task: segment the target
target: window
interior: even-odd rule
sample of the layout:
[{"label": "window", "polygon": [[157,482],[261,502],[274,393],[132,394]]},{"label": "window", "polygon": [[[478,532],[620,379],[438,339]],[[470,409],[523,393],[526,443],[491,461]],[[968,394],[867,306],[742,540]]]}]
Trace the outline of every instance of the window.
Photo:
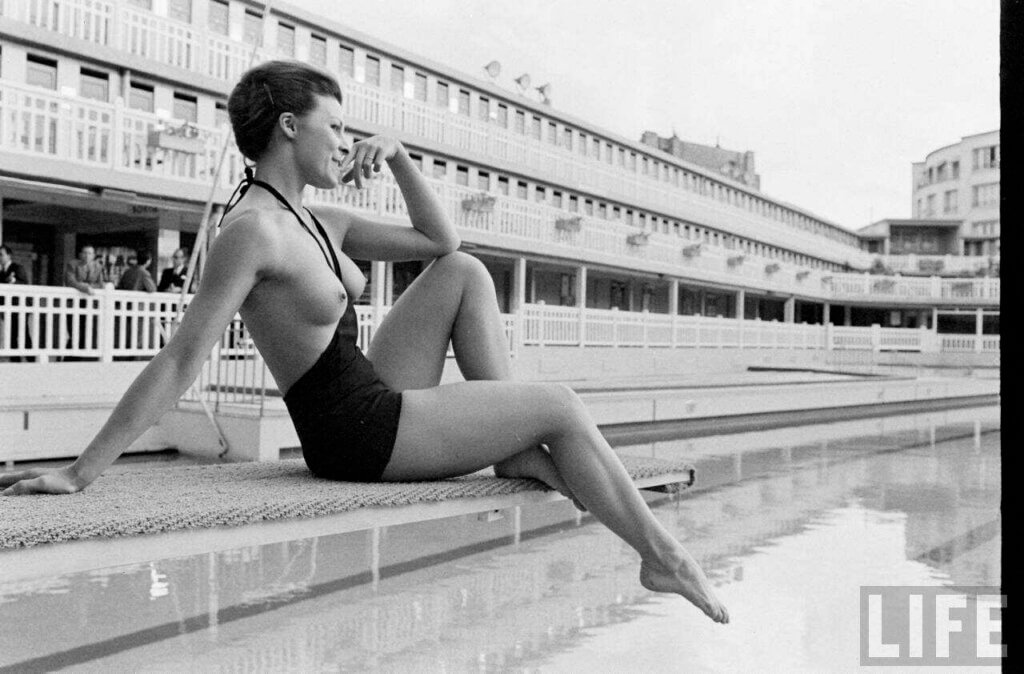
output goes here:
[{"label": "window", "polygon": [[592,137],[591,154],[594,158],[600,159],[601,143],[600,139],[596,137]]},{"label": "window", "polygon": [[587,137],[585,133],[579,131],[578,136],[578,142],[577,146],[580,154],[585,156],[587,152]]},{"label": "window", "polygon": [[109,80],[107,74],[99,71],[94,71],[83,68],[80,71],[79,95],[86,98],[107,102],[109,98]]},{"label": "window", "polygon": [[973,149],[973,170],[999,168],[1000,164],[1000,145],[985,147]]},{"label": "window", "polygon": [[578,198],[575,196],[569,196],[569,210],[572,212],[578,212],[579,208],[578,202]]},{"label": "window", "polygon": [[535,194],[535,202],[542,202],[546,201],[546,189],[540,185],[536,185],[534,190]]},{"label": "window", "polygon": [[510,194],[509,179],[506,177],[498,177],[498,192],[502,195],[507,196]]},{"label": "window", "polygon": [[497,113],[495,119],[495,123],[501,128],[507,128],[508,122],[508,107],[503,104],[498,104],[497,109]]},{"label": "window", "polygon": [[172,114],[173,118],[187,122],[194,123],[197,121],[197,101],[196,97],[176,92],[173,99],[173,105]]},{"label": "window", "polygon": [[189,23],[191,22],[191,4],[192,0],[168,0],[168,15],[170,18]]},{"label": "window", "polygon": [[517,110],[515,114],[515,131],[521,134],[525,134],[525,114],[522,110]]},{"label": "window", "polygon": [[57,61],[29,54],[27,60],[26,84],[33,86],[41,87],[53,90],[57,90]]},{"label": "window", "polygon": [[558,145],[559,137],[558,139],[557,124],[554,122],[548,122],[548,140],[552,145]]},{"label": "window", "polygon": [[128,101],[128,106],[132,109],[148,112],[154,112],[154,90],[152,86],[132,82],[130,86]]},{"label": "window", "polygon": [[557,208],[561,208],[563,204],[563,199],[562,192],[558,191],[553,191],[551,201],[553,206]]},{"label": "window", "polygon": [[439,81],[437,85],[436,94],[436,104],[440,107],[447,109],[449,106],[449,88],[448,84]]},{"label": "window", "polygon": [[589,199],[585,199],[584,204],[584,211],[587,216],[592,216],[594,212],[593,201]]},{"label": "window", "polygon": [[614,150],[612,144],[607,143],[605,149],[606,150],[605,154],[605,158],[608,164],[612,164],[614,160]]},{"label": "window", "polygon": [[277,33],[276,46],[279,53],[292,58],[295,56],[295,27],[284,23],[278,22]]},{"label": "window", "polygon": [[479,119],[487,123],[490,119],[490,102],[488,98],[481,95],[478,100],[478,106],[477,111]]},{"label": "window", "polygon": [[536,116],[532,116],[531,123],[531,135],[534,139],[539,140],[541,139],[542,127],[542,122],[540,118]]},{"label": "window", "polygon": [[942,162],[937,166],[936,171],[936,182],[942,182],[946,180],[947,168],[948,165],[947,162]]},{"label": "window", "polygon": [[229,115],[227,109],[226,103],[216,102],[215,105],[215,126],[219,128],[228,126],[230,124]]},{"label": "window", "polygon": [[437,179],[442,179],[442,180],[446,177],[446,173],[447,167],[444,161],[435,159],[433,162],[433,177]]},{"label": "window", "polygon": [[312,34],[310,44],[310,62],[320,67],[326,66],[326,55],[327,45],[326,38]]},{"label": "window", "polygon": [[960,176],[960,165],[959,161],[953,161],[951,165],[951,178],[954,180],[958,180]]},{"label": "window", "polygon": [[517,181],[517,197],[524,200],[528,198],[528,187],[527,183],[522,181]]},{"label": "window", "polygon": [[365,83],[372,86],[380,86],[381,70],[380,59],[372,56],[367,56],[365,62]]},{"label": "window", "polygon": [[243,38],[244,42],[250,45],[262,44],[262,15],[246,8],[244,15],[243,24]]},{"label": "window", "polygon": [[571,151],[573,144],[573,131],[567,127],[563,127],[563,140],[562,144],[565,149]]},{"label": "window", "polygon": [[468,91],[460,89],[458,93],[458,113],[465,116],[470,116],[470,94]]},{"label": "window", "polygon": [[933,194],[931,195],[927,195],[926,200],[926,206],[925,217],[933,217],[935,214],[935,196],[937,196]]},{"label": "window", "polygon": [[422,155],[414,153],[409,153],[410,159],[418,171],[422,173],[423,159]]},{"label": "window", "polygon": [[229,31],[229,8],[228,3],[224,0],[210,0],[208,11],[208,27],[210,31],[222,35],[228,35]]},{"label": "window", "polygon": [[427,102],[427,76],[424,74],[416,72],[414,79],[414,89],[413,94],[415,99],[423,102]]},{"label": "window", "polygon": [[391,91],[401,96],[404,95],[405,75],[404,67],[397,65],[391,65],[390,88]]},{"label": "window", "polygon": [[949,190],[944,193],[944,204],[943,211],[945,214],[956,213],[958,209],[958,190]]},{"label": "window", "polygon": [[462,186],[469,186],[469,171],[467,166],[456,165],[456,184]]},{"label": "window", "polygon": [[354,77],[354,58],[355,54],[353,49],[342,45],[339,49],[339,71],[350,78]]},{"label": "window", "polygon": [[989,183],[987,184],[973,186],[972,205],[976,207],[988,207],[997,206],[1000,198],[1000,183]]},{"label": "window", "polygon": [[478,171],[477,176],[477,188],[482,191],[489,191],[490,185],[490,173],[483,171]]}]

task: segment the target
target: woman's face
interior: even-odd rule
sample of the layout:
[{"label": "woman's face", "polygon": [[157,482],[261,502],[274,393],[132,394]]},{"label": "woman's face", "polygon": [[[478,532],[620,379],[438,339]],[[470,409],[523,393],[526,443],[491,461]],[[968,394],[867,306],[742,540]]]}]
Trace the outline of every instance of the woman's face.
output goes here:
[{"label": "woman's face", "polygon": [[340,179],[339,170],[342,162],[350,147],[344,132],[341,104],[332,96],[317,96],[315,107],[304,115],[296,117],[296,148],[297,158],[307,183],[321,189],[332,189],[338,186]]}]

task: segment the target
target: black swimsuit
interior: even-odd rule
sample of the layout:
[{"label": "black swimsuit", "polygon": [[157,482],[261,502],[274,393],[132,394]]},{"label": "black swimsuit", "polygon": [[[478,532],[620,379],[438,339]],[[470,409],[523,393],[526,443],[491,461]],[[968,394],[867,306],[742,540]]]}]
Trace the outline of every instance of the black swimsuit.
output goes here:
[{"label": "black swimsuit", "polygon": [[[283,398],[298,435],[306,464],[316,476],[334,480],[369,482],[380,480],[394,448],[403,396],[382,382],[370,362],[357,346],[358,326],[355,310],[350,297],[331,341],[315,363],[293,384]],[[328,249],[320,248],[341,282],[341,268],[322,224],[307,210]],[[258,185],[271,193],[294,214],[304,229],[320,243],[285,198],[268,183],[248,179],[245,186]]]}]

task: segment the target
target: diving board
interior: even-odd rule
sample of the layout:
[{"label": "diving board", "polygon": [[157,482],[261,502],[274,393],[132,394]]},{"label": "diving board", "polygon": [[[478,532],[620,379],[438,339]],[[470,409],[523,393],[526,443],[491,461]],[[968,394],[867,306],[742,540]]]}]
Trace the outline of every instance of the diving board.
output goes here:
[{"label": "diving board", "polygon": [[[0,565],[6,578],[31,577],[43,569],[49,575],[217,551],[461,515],[486,513],[524,506],[562,501],[566,498],[535,480],[498,478],[484,472],[446,480],[394,483],[357,483],[328,481],[313,477],[300,458],[276,462],[160,467],[105,473],[83,492],[62,496],[25,496],[0,499]],[[693,486],[696,471],[689,463],[625,456],[621,459],[638,488],[677,491]]]}]

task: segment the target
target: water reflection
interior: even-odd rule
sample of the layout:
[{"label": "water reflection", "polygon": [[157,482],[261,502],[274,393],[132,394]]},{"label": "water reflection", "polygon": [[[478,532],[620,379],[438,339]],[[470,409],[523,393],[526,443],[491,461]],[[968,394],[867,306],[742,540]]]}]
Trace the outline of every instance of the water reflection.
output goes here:
[{"label": "water reflection", "polygon": [[857,661],[858,587],[868,584],[1000,584],[1000,469],[998,411],[974,410],[971,415],[944,413],[764,433],[618,447],[619,452],[696,460],[701,490],[681,497],[647,496],[655,512],[705,566],[734,616],[731,626],[717,628],[678,598],[649,594],[636,583],[637,558],[623,543],[564,504],[510,511],[498,522],[472,516],[276,544],[16,584],[0,584],[0,664],[74,665],[88,671],[195,669],[239,671],[629,671],[760,670],[770,661],[773,669],[850,669]]}]

